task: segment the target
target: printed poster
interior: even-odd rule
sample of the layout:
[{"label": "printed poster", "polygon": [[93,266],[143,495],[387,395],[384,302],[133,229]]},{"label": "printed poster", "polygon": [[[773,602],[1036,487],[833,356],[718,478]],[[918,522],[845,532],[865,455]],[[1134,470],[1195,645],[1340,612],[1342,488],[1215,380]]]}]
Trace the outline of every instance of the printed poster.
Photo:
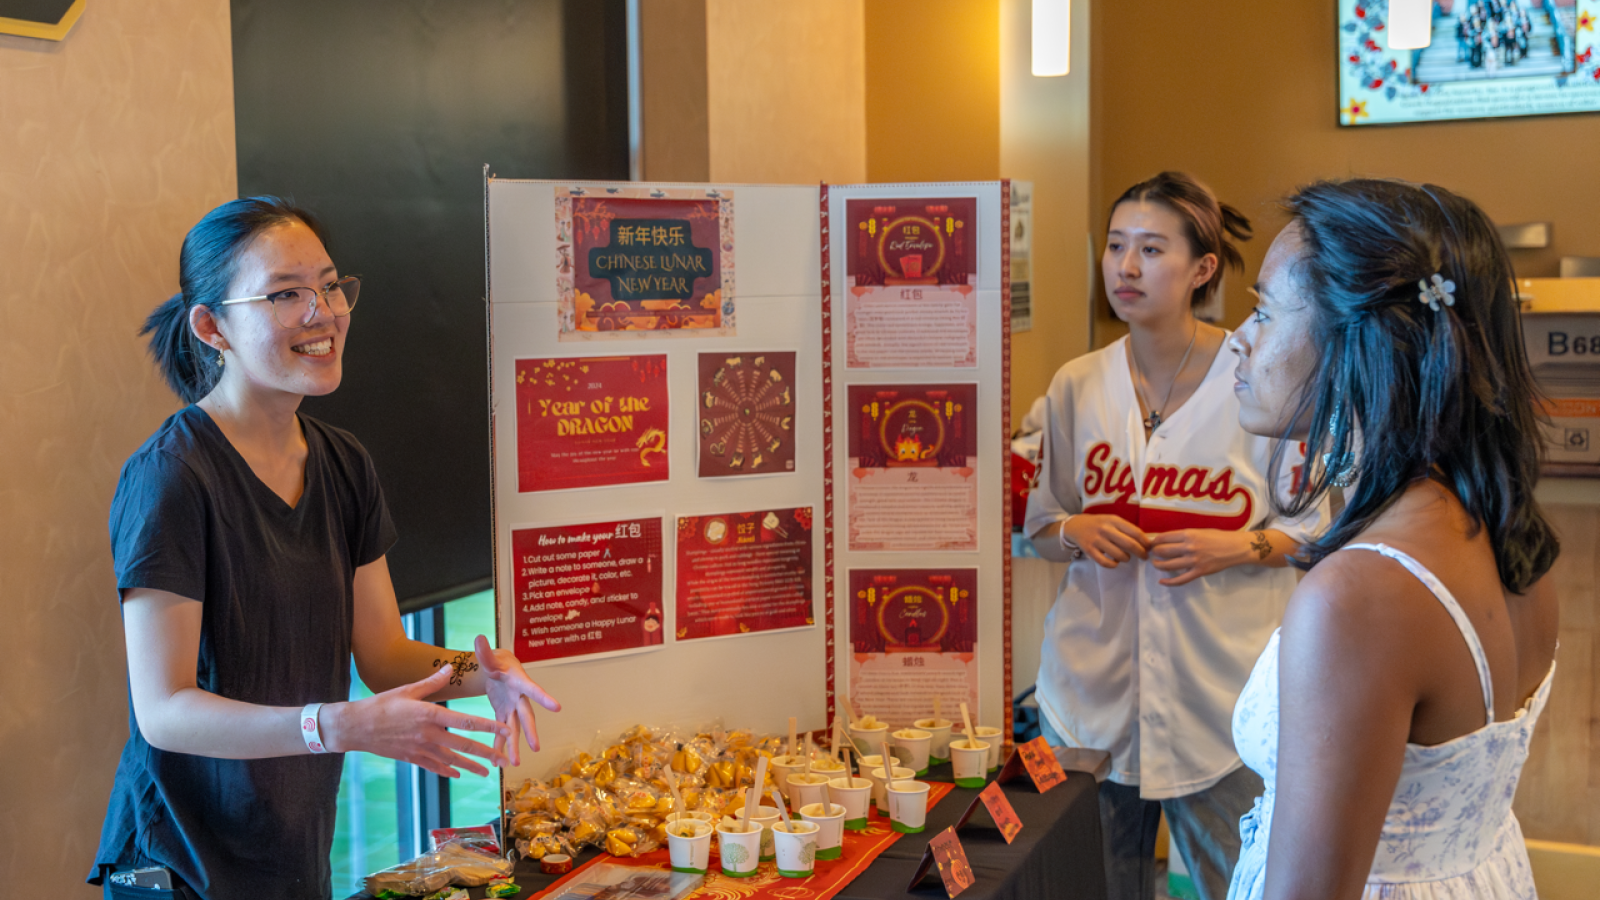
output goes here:
[{"label": "printed poster", "polygon": [[1432,37],[1427,48],[1397,49],[1390,46],[1391,6],[1390,0],[1338,0],[1339,124],[1347,126],[1600,111],[1600,0],[1567,0],[1498,4],[1450,0],[1418,5],[1412,9],[1428,18]]},{"label": "printed poster", "polygon": [[559,296],[560,341],[591,340],[690,330],[702,335],[735,335],[734,292],[733,193],[692,189],[556,187],[556,237],[554,264]]},{"label": "printed poster", "polygon": [[699,477],[705,478],[794,472],[795,462],[795,351],[781,352],[701,353],[698,360]]},{"label": "printed poster", "polygon": [[663,643],[662,570],[662,521],[656,517],[584,524],[518,528],[512,531],[515,653],[525,663],[646,649]]},{"label": "printed poster", "polygon": [[934,697],[938,696],[943,716],[955,717],[962,701],[977,712],[978,678],[975,652],[977,611],[977,568],[959,569],[851,569],[848,574],[850,597],[851,687],[848,695],[855,715],[872,714],[897,728],[934,715]]},{"label": "printed poster", "polygon": [[518,491],[529,492],[665,481],[669,479],[669,406],[665,354],[627,357],[555,358],[518,359],[516,369]]},{"label": "printed poster", "polygon": [[849,200],[846,213],[847,240],[846,352],[847,368],[975,368],[977,364],[977,234],[976,199],[969,198]]},{"label": "printed poster", "polygon": [[847,422],[850,472],[848,478],[848,545],[851,551],[880,551],[977,550],[977,505],[976,384],[938,385],[851,385],[848,390]]},{"label": "printed poster", "polygon": [[813,626],[812,507],[677,518],[677,576],[676,637],[683,640]]}]

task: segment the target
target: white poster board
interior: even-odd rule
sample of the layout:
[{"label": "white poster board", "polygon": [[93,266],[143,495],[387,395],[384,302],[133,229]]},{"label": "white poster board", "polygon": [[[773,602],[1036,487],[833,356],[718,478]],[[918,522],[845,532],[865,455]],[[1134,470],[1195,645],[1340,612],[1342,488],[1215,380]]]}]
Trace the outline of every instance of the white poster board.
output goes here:
[{"label": "white poster board", "polygon": [[[565,708],[538,719],[544,751],[503,774],[508,783],[549,774],[577,750],[593,750],[636,724],[692,729],[716,723],[778,734],[794,715],[803,731],[829,726],[836,682],[848,685],[850,654],[846,597],[850,569],[947,567],[971,571],[975,587],[977,718],[988,725],[1008,721],[1009,546],[1006,502],[1007,340],[1004,287],[1006,183],[826,188],[838,209],[851,198],[959,196],[973,204],[973,358],[963,367],[844,369],[842,307],[826,298],[820,191],[816,186],[658,185],[525,181],[490,177],[486,185],[496,598],[500,647],[517,647],[530,672]],[[825,407],[842,410],[852,386],[870,391],[892,383],[969,384],[977,406],[971,463],[976,522],[971,548],[957,551],[851,550],[829,515],[848,516],[844,482],[829,488],[829,474],[846,472],[848,450]],[[716,555],[749,534],[764,566],[801,572],[796,541],[809,530],[808,615],[771,625],[716,635]],[[571,267],[583,259],[590,277],[619,263],[604,253],[639,237],[638,226],[653,223],[646,241],[659,269],[697,273],[726,264],[719,295],[648,313],[652,329],[606,334],[582,329],[630,328],[651,304],[617,298],[636,284],[608,280],[617,296],[598,296]],[[721,204],[720,231],[674,230],[635,208],[610,220],[607,231],[579,233],[607,197]],[[711,414],[742,398],[747,419],[767,403],[766,426],[742,437]],[[680,619],[679,575],[708,582],[686,593],[694,622]],[[595,613],[617,600],[640,605],[626,616]],[[591,476],[608,468],[632,480],[602,485]],[[535,427],[574,441],[559,454]],[[766,579],[772,591],[793,590],[795,577]],[[659,607],[634,598],[659,584]],[[648,638],[630,647],[611,643],[631,635]],[[787,413],[789,444],[777,440]],[[560,657],[577,644],[595,651]]]}]

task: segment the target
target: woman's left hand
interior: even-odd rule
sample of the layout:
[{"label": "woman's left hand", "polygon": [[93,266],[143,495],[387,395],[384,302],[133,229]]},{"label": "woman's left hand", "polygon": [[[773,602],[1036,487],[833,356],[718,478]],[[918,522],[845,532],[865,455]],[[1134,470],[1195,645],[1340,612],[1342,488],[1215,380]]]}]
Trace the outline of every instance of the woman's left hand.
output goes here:
[{"label": "woman's left hand", "polygon": [[1153,535],[1148,557],[1155,568],[1171,575],[1158,581],[1165,586],[1181,586],[1198,578],[1256,559],[1251,553],[1253,532],[1240,532],[1209,529],[1182,529]]},{"label": "woman's left hand", "polygon": [[497,720],[510,726],[509,737],[497,734],[494,745],[495,751],[506,751],[512,766],[520,764],[518,727],[531,751],[537,752],[540,746],[536,728],[534,708],[535,703],[549,711],[560,711],[561,705],[530,678],[513,652],[507,649],[493,649],[485,636],[480,634],[475,641],[474,648],[484,679],[485,694],[492,706]]}]

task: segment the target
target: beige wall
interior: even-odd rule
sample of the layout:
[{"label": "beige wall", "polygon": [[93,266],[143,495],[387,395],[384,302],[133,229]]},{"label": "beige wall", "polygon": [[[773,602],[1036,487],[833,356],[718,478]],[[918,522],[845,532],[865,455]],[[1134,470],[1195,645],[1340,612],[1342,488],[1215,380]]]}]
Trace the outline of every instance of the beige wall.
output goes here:
[{"label": "beige wall", "polygon": [[127,735],[124,651],[105,523],[120,463],[178,406],[148,363],[135,333],[147,311],[176,290],[177,247],[188,226],[236,190],[228,0],[95,0],[64,44],[0,37],[0,397],[0,621],[5,622],[7,675],[0,708],[0,892],[89,897],[99,893],[81,884],[93,857],[118,754]]},{"label": "beige wall", "polygon": [[999,0],[866,0],[864,8],[865,44],[867,178],[873,182],[994,180],[1000,177],[999,44]]},{"label": "beige wall", "polygon": [[1034,236],[1031,261],[1032,273],[1033,325],[1030,331],[1012,333],[1012,425],[1019,424],[1034,398],[1044,394],[1054,373],[1064,362],[1090,349],[1087,239],[1095,219],[1089,206],[1091,133],[1090,126],[1090,0],[1075,0],[1071,72],[1066,76],[1042,78],[1031,75],[1031,0],[1002,0],[1000,7],[999,61],[1000,83],[1000,171],[1005,177],[1034,183]]},{"label": "beige wall", "polygon": [[643,180],[657,181],[707,182],[710,178],[709,146],[706,0],[651,0],[640,4],[640,72],[643,166]]},{"label": "beige wall", "polygon": [[743,0],[705,0],[710,180],[720,182],[809,183],[859,183],[867,177],[864,94],[863,0],[812,0],[784,3]]},{"label": "beige wall", "polygon": [[[1284,221],[1273,205],[1282,194],[1311,179],[1366,174],[1434,182],[1471,197],[1499,222],[1553,221],[1553,247],[1512,253],[1521,276],[1554,276],[1560,255],[1600,255],[1600,218],[1593,201],[1600,192],[1600,168],[1590,162],[1600,141],[1600,116],[1586,115],[1341,129],[1336,122],[1335,3],[1299,3],[1292,14],[1273,0],[1240,0],[1219,16],[1211,5],[1126,0],[1097,5],[1094,40],[1095,138],[1098,163],[1093,207],[1103,217],[1103,205],[1127,186],[1164,168],[1186,169],[1199,177],[1257,222],[1257,239],[1244,246],[1248,279],[1230,278],[1227,323],[1237,324],[1251,304],[1242,286],[1253,280],[1269,242]],[[1101,328],[1100,343],[1117,332]]]}]

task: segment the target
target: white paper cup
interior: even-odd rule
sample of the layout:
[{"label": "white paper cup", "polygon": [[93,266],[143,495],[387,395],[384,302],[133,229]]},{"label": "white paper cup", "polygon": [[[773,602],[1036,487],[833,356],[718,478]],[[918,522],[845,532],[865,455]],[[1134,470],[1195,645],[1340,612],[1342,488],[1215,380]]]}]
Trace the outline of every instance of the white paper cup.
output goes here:
[{"label": "white paper cup", "polygon": [[872,784],[870,779],[858,777],[848,778],[841,777],[830,780],[829,785],[831,795],[835,803],[842,805],[845,809],[843,825],[848,830],[861,831],[868,827]]},{"label": "white paper cup", "polygon": [[774,846],[771,829],[772,825],[780,820],[779,809],[770,806],[760,805],[752,812],[750,819],[753,824],[759,823],[763,829],[760,846],[760,861],[768,861],[774,859]]},{"label": "white paper cup", "polygon": [[848,732],[856,747],[862,750],[877,750],[885,739],[888,729],[887,723],[880,722],[876,727],[869,729],[864,729],[852,724],[848,728]]},{"label": "white paper cup", "polygon": [[[868,754],[860,757],[858,771],[864,778],[869,769],[882,769],[882,754]],[[902,760],[891,752],[889,763],[890,767],[902,765]]]},{"label": "white paper cup", "polygon": [[844,764],[825,755],[814,759],[812,763],[812,774],[823,774],[829,778],[844,777]]},{"label": "white paper cup", "polygon": [[903,758],[905,766],[916,771],[918,776],[926,775],[928,770],[932,735],[928,730],[912,729],[899,729],[890,733],[894,754]]},{"label": "white paper cup", "polygon": [[800,807],[797,812],[805,821],[814,822],[819,826],[817,839],[816,860],[832,860],[842,857],[842,839],[846,810],[843,804],[836,802],[830,805],[819,802]]},{"label": "white paper cup", "polygon": [[913,724],[915,728],[930,732],[931,736],[930,751],[930,759],[935,763],[941,763],[949,760],[948,749],[953,724],[952,720],[940,718],[917,719]]},{"label": "white paper cup", "polygon": [[800,756],[779,755],[772,758],[769,762],[769,769],[773,782],[784,797],[788,799],[788,790],[787,779],[791,775],[804,769],[804,759]]},{"label": "white paper cup", "polygon": [[716,818],[711,813],[701,810],[686,811],[669,813],[664,819],[664,824],[669,825],[681,820],[703,821],[715,827]]},{"label": "white paper cup", "polygon": [[819,825],[815,822],[794,819],[787,827],[783,822],[776,823],[770,831],[775,840],[776,867],[780,876],[790,878],[808,878],[813,875],[818,843]]},{"label": "white paper cup", "polygon": [[974,741],[963,738],[951,741],[952,763],[955,785],[964,788],[983,788],[987,780],[988,760],[990,744],[980,740]]},{"label": "white paper cup", "polygon": [[788,776],[788,796],[791,809],[797,809],[802,806],[822,802],[824,787],[830,779],[828,775],[813,773],[808,776],[801,772]]},{"label": "white paper cup", "polygon": [[892,830],[903,833],[918,833],[924,831],[930,787],[928,783],[911,780],[896,779],[887,788],[889,814]]},{"label": "white paper cup", "polygon": [[735,818],[732,823],[722,822],[717,825],[718,846],[722,873],[728,877],[743,878],[755,875],[759,867],[760,845],[765,828],[753,822],[749,832],[730,831],[729,827],[738,828],[742,823]]},{"label": "white paper cup", "polygon": [[[698,820],[683,819],[666,827],[668,838],[671,869],[675,872],[704,875],[708,870],[712,824]],[[678,833],[684,830],[692,831],[692,836],[683,836]]]},{"label": "white paper cup", "polygon": [[[870,770],[866,770],[867,776],[873,783],[872,792],[873,803],[881,813],[887,811],[887,796],[885,792],[885,782],[881,767],[876,767]],[[915,771],[907,767],[899,766],[894,766],[890,768],[889,781],[915,778]]]},{"label": "white paper cup", "polygon": [[1003,743],[1001,739],[1002,733],[1001,728],[990,726],[974,726],[975,738],[981,741],[986,742],[990,745],[987,762],[988,771],[996,771],[1001,763],[1000,757],[1001,749]]}]

